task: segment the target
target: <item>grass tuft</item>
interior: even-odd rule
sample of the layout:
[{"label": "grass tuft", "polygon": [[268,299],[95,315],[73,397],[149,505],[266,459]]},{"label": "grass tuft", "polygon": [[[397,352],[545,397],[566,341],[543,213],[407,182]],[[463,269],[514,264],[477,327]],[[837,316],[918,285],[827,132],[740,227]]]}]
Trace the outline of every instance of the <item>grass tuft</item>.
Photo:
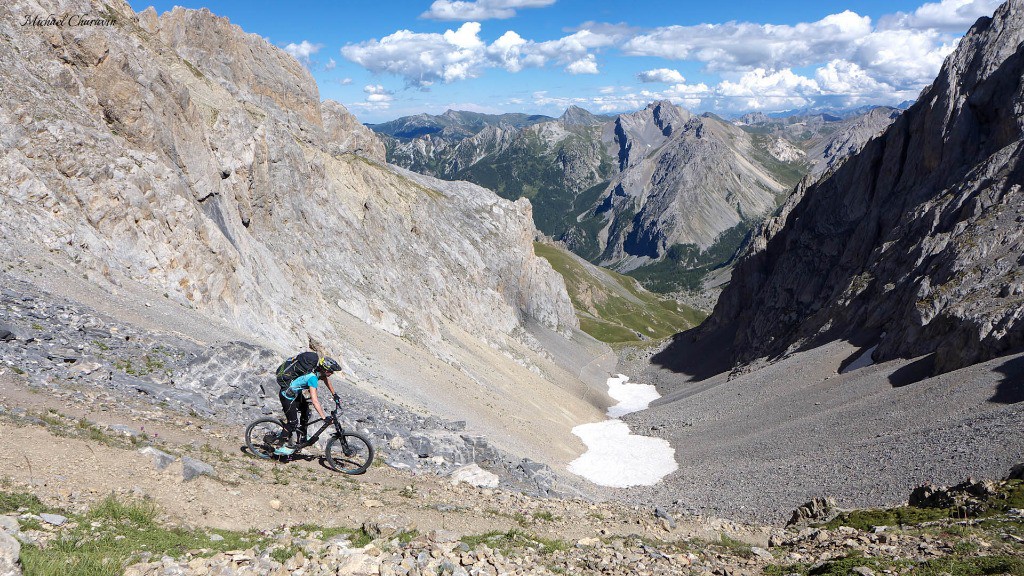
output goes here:
[{"label": "grass tuft", "polygon": [[[191,551],[201,550],[200,556],[211,556],[219,552],[265,545],[267,540],[259,534],[219,530],[210,531],[221,536],[224,540],[210,541],[210,533],[200,530],[164,526],[158,523],[159,510],[149,501],[124,501],[112,495],[99,502],[83,515],[70,515],[71,522],[43,547],[28,544],[22,548],[21,559],[25,575],[34,576],[60,576],[71,574],[78,576],[113,576],[121,574],[127,566],[139,560],[141,553],[147,552],[158,558],[164,555],[178,558]],[[32,496],[0,492],[0,501],[6,508],[15,505],[41,509],[42,505]],[[92,523],[99,523],[99,529],[93,530]]]},{"label": "grass tuft", "polygon": [[34,495],[26,493],[13,493],[0,491],[0,514],[6,514],[24,511],[36,514],[53,510],[46,506]]},{"label": "grass tuft", "polygon": [[507,554],[513,551],[528,548],[534,549],[541,553],[548,553],[567,550],[571,546],[566,542],[561,540],[544,538],[516,529],[506,531],[493,531],[480,535],[463,537],[461,541],[472,549],[483,544]]}]

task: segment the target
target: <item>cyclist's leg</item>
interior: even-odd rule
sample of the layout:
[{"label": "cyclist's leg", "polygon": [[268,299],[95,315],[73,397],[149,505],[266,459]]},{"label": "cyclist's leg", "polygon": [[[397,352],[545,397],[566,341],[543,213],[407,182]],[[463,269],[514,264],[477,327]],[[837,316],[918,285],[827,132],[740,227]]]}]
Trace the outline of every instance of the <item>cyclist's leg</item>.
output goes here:
[{"label": "cyclist's leg", "polygon": [[308,401],[302,393],[298,393],[296,398],[296,402],[299,414],[298,442],[305,443],[308,438],[308,426],[310,418],[310,410]]},{"label": "cyclist's leg", "polygon": [[286,417],[289,436],[288,441],[291,443],[299,421],[298,408],[296,399],[302,397],[298,394],[295,399],[289,399],[284,395],[285,389],[280,392],[279,397]]}]

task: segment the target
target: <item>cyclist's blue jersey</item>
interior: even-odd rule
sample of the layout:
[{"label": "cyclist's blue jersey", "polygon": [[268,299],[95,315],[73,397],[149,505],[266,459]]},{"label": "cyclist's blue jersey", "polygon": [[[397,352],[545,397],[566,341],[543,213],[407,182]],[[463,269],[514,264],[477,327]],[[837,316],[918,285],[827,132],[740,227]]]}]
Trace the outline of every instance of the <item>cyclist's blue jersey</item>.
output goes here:
[{"label": "cyclist's blue jersey", "polygon": [[293,380],[286,389],[282,392],[284,396],[290,400],[294,399],[304,390],[311,388],[318,388],[319,384],[319,381],[316,373],[311,373],[299,377]]}]

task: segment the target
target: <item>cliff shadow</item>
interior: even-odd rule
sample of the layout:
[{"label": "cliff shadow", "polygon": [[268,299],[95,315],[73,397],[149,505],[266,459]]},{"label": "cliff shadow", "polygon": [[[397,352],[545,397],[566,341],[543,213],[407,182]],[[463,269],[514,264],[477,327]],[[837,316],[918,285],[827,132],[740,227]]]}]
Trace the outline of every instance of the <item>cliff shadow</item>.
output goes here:
[{"label": "cliff shadow", "polygon": [[901,387],[916,383],[931,377],[932,376],[935,363],[935,353],[921,357],[901,367],[890,374],[888,378],[891,385],[895,388]]},{"label": "cliff shadow", "polygon": [[1003,363],[994,369],[994,371],[1004,374],[1004,378],[997,384],[996,392],[989,400],[990,402],[1004,404],[1015,404],[1024,401],[1024,355],[1020,355]]},{"label": "cliff shadow", "polygon": [[733,366],[731,359],[732,347],[736,332],[735,327],[722,328],[703,335],[698,327],[674,335],[669,345],[651,358],[651,364],[675,373],[688,376],[690,381],[701,381],[730,370]]}]

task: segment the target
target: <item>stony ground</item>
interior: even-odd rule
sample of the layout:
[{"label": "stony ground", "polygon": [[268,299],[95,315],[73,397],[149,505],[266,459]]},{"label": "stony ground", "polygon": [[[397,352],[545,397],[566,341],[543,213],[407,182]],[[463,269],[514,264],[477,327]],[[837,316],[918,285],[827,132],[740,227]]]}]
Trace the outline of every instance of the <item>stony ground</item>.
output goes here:
[{"label": "stony ground", "polygon": [[1024,357],[1018,353],[935,377],[917,372],[915,360],[897,360],[844,372],[843,367],[864,352],[856,346],[840,341],[790,356],[744,374],[721,374],[702,381],[686,382],[679,374],[653,368],[641,373],[655,349],[624,352],[622,370],[638,370],[636,381],[657,385],[662,396],[650,409],[624,417],[635,433],[665,438],[675,447],[680,469],[652,488],[637,489],[616,497],[663,506],[672,512],[689,512],[771,522],[785,521],[788,511],[817,496],[830,496],[846,508],[898,505],[914,487],[924,483],[953,484],[967,477],[998,477],[1024,457]]},{"label": "stony ground", "polygon": [[[455,484],[447,477],[375,465],[365,475],[348,477],[329,470],[316,459],[281,462],[259,460],[242,453],[241,429],[140,398],[116,398],[94,389],[73,385],[58,389],[36,386],[24,377],[0,376],[0,471],[0,528],[11,535],[0,542],[19,542],[26,574],[50,574],[53,565],[77,566],[79,555],[109,547],[108,562],[128,564],[126,575],[213,574],[669,574],[846,573],[852,568],[893,573],[932,567],[993,564],[1004,574],[1024,571],[1024,526],[1019,508],[1011,508],[983,521],[927,518],[928,522],[899,527],[887,516],[873,524],[855,516],[817,527],[752,526],[709,517],[677,515],[649,507],[574,499],[540,498],[510,491]],[[173,461],[163,469],[145,450],[152,447],[172,456]],[[175,534],[174,544],[165,544],[156,534]],[[108,566],[98,573],[121,573],[121,567]]]}]

